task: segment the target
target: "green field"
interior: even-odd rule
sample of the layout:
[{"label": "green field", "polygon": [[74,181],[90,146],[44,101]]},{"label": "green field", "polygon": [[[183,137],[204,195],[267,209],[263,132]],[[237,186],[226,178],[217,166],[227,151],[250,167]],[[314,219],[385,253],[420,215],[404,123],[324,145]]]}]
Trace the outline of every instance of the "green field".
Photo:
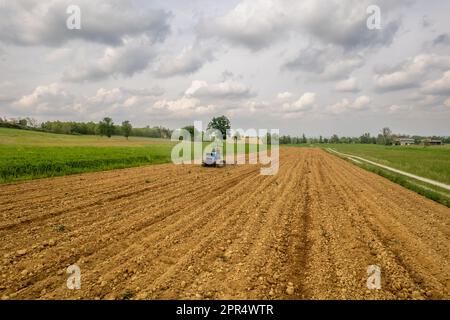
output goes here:
[{"label": "green field", "polygon": [[127,140],[121,136],[113,136],[110,138],[98,136],[82,135],[74,135],[58,134],[42,132],[37,131],[0,128],[0,146],[8,145],[13,146],[34,146],[38,147],[51,146],[63,147],[80,146],[102,147],[117,146],[128,147],[141,146],[145,146],[157,144],[172,144],[172,142],[163,139],[151,138],[131,137]]},{"label": "green field", "polygon": [[363,144],[330,144],[321,146],[334,149],[340,152],[354,155],[410,173],[445,183],[450,185],[450,146],[431,146],[427,147],[419,146],[386,146]]},{"label": "green field", "polygon": [[170,161],[170,152],[174,143],[168,140],[130,137],[128,141],[123,137],[76,136],[55,134],[22,130],[0,128],[0,183],[39,178],[65,175],[69,174],[129,167],[147,164],[165,163]]},{"label": "green field", "polygon": [[[106,170],[152,164],[166,163],[171,161],[171,150],[176,143],[169,140],[148,138],[132,137],[128,140],[120,136],[114,136],[110,138],[97,136],[66,135],[24,130],[0,128],[0,183],[5,183],[17,181],[87,172]],[[246,145],[246,153],[249,153],[249,145]],[[204,146],[210,143],[205,141]]]}]

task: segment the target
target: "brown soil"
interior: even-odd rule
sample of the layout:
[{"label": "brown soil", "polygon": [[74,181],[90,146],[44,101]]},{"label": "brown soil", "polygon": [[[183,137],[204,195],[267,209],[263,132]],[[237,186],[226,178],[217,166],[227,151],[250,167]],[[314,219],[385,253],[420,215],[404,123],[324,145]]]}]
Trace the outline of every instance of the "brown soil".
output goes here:
[{"label": "brown soil", "polygon": [[[260,176],[257,165],[229,166],[220,169],[195,166],[159,165],[98,173],[93,173],[0,186],[0,296],[4,299],[182,299],[450,299],[450,268],[449,263],[450,209],[420,196],[389,181],[318,149],[282,148],[279,173],[274,176]],[[377,265],[382,269],[382,290],[368,290],[366,285],[368,265]],[[66,268],[74,263],[81,267],[81,290],[68,290]]]}]

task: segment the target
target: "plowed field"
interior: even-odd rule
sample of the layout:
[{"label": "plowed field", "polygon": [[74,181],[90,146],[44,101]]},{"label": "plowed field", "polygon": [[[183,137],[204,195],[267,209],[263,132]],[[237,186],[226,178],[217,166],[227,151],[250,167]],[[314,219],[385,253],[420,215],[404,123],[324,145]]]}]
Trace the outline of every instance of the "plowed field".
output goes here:
[{"label": "plowed field", "polygon": [[[251,165],[204,168],[197,166],[160,165],[40,180],[0,186],[0,296],[4,299],[182,299],[450,299],[450,209],[418,195],[374,174],[365,171],[335,156],[318,149],[282,148],[280,154],[280,170],[276,176],[260,176],[258,166]],[[81,290],[68,290],[66,268],[73,263],[81,267]],[[369,290],[366,285],[368,265],[378,265],[381,269],[381,290]]]}]

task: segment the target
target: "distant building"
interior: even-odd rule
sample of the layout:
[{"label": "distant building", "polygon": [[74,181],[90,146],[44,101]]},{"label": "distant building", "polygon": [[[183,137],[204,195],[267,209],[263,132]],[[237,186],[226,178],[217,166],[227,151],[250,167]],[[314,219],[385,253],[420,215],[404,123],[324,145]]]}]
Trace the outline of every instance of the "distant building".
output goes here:
[{"label": "distant building", "polygon": [[406,146],[410,145],[414,145],[415,143],[415,139],[409,138],[398,138],[394,140],[394,144],[397,145]]},{"label": "distant building", "polygon": [[426,146],[433,145],[443,145],[443,144],[442,140],[432,139],[425,139],[423,141],[422,139],[422,143]]}]

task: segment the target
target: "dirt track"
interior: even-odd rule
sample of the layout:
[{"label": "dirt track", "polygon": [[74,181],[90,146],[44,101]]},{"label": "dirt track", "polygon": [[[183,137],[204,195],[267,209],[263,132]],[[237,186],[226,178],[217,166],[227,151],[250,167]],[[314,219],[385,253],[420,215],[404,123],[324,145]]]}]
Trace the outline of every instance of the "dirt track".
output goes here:
[{"label": "dirt track", "polygon": [[[161,165],[41,180],[13,185],[0,186],[0,297],[14,299],[46,298],[120,299],[126,296],[138,299],[212,298],[273,299],[450,299],[450,209],[436,203],[318,149],[289,148],[281,150],[280,169],[276,176],[260,176],[258,166],[231,166],[219,169],[190,166]],[[82,275],[82,290],[67,290],[65,269],[72,264],[80,265]],[[368,265],[378,265],[382,272],[382,290],[368,290],[366,286]]]}]

